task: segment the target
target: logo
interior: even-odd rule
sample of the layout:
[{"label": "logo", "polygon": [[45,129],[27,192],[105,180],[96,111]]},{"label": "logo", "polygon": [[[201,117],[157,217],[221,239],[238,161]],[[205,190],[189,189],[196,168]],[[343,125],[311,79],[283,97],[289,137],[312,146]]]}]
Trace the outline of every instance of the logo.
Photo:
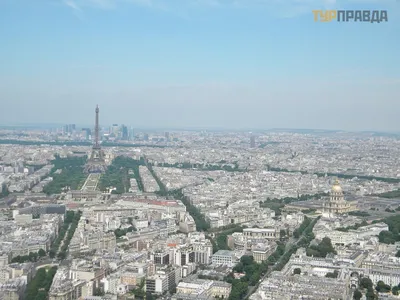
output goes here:
[{"label": "logo", "polygon": [[312,11],[314,18],[314,22],[329,22],[333,21],[342,22],[362,22],[375,23],[388,22],[388,17],[387,10],[343,10],[314,10]]}]

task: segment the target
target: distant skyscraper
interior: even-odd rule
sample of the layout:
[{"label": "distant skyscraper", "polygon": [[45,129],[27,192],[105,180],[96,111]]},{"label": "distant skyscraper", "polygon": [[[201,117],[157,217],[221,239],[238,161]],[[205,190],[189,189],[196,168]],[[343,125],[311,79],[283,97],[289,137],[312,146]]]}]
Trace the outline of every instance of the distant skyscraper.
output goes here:
[{"label": "distant skyscraper", "polygon": [[114,136],[114,137],[118,137],[120,129],[118,125],[119,124],[113,124],[110,129],[110,134]]},{"label": "distant skyscraper", "polygon": [[89,128],[82,128],[82,132],[83,131],[85,135],[85,139],[88,140],[90,139],[91,133],[91,129]]},{"label": "distant skyscraper", "polygon": [[123,125],[121,126],[122,136],[122,140],[128,140],[128,130],[127,126]]},{"label": "distant skyscraper", "polygon": [[165,137],[166,141],[169,141],[170,139],[170,133],[169,132],[165,132]]},{"label": "distant skyscraper", "polygon": [[76,128],[76,125],[74,124],[68,124],[64,126],[63,129],[64,134],[72,133],[75,132]]},{"label": "distant skyscraper", "polygon": [[255,148],[256,144],[255,140],[255,136],[253,135],[251,135],[250,140],[250,146],[251,148]]},{"label": "distant skyscraper", "polygon": [[145,133],[144,136],[143,140],[144,138],[144,141],[148,141],[149,139],[149,134]]},{"label": "distant skyscraper", "polygon": [[134,129],[131,127],[129,131],[129,139],[130,141],[134,141]]}]

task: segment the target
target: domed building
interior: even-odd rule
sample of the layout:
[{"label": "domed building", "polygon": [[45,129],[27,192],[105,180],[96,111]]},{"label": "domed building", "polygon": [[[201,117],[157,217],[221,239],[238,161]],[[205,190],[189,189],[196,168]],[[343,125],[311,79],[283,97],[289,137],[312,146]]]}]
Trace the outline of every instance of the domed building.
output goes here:
[{"label": "domed building", "polygon": [[347,201],[344,199],[344,195],[341,187],[338,180],[336,180],[331,190],[329,199],[323,203],[323,216],[328,217],[332,217],[339,214],[344,214],[353,211],[357,210],[357,201]]}]

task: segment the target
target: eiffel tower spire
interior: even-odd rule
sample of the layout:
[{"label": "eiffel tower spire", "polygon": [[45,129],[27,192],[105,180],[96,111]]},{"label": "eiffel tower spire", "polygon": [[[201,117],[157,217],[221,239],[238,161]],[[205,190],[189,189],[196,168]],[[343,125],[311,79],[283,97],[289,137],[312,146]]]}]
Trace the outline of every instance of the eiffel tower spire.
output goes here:
[{"label": "eiffel tower spire", "polygon": [[95,111],[95,135],[94,142],[92,148],[91,154],[89,158],[85,167],[85,172],[88,173],[104,173],[106,169],[106,166],[104,158],[104,153],[101,148],[99,138],[99,108],[97,104]]}]

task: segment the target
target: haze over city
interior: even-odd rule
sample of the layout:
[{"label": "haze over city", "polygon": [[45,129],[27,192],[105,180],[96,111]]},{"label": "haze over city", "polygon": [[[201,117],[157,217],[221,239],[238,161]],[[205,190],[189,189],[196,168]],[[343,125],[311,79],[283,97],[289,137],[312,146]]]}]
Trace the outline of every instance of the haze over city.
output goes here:
[{"label": "haze over city", "polygon": [[[93,108],[98,103],[102,112],[101,124],[123,123],[138,127],[243,128],[313,128],[353,130],[375,130],[396,131],[400,128],[399,113],[400,78],[398,33],[400,28],[399,3],[395,1],[219,1],[83,0],[42,1],[2,0],[0,4],[0,106],[0,124],[37,123],[66,123],[91,124]],[[388,11],[389,21],[385,23],[318,23],[313,21],[312,10],[325,8],[348,9],[384,9]]]}]

